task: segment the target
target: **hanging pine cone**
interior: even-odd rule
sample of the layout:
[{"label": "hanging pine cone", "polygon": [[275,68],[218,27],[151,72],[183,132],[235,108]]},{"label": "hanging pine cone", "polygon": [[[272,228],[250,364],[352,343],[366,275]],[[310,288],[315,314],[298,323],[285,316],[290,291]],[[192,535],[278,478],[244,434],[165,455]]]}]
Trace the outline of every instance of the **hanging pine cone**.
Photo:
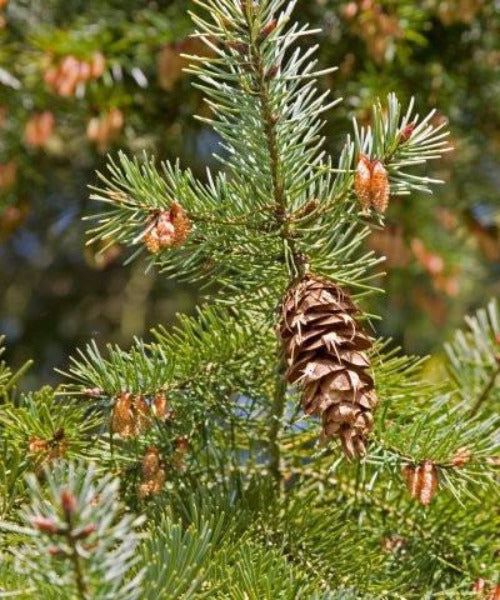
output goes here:
[{"label": "hanging pine cone", "polygon": [[373,379],[367,371],[370,365],[366,352],[372,345],[370,338],[360,330],[356,317],[358,311],[349,295],[334,283],[319,277],[308,275],[290,289],[284,300],[282,308],[282,319],[279,331],[284,344],[286,358],[289,366],[286,377],[290,384],[298,383],[303,389],[302,405],[307,414],[321,415],[323,425],[322,438],[336,437],[340,439],[346,456],[352,458],[365,454],[366,438],[373,426],[373,410],[377,403]]}]

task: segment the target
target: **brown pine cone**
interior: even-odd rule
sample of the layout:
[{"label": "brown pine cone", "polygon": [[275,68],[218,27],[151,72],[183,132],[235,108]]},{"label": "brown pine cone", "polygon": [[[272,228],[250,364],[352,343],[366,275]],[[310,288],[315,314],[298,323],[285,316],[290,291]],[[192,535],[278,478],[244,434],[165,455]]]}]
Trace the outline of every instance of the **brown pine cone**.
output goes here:
[{"label": "brown pine cone", "polygon": [[306,414],[321,415],[323,425],[322,438],[336,437],[340,439],[346,456],[352,458],[365,455],[366,449],[366,439],[373,427],[373,410],[377,403],[373,379],[369,373],[370,362],[366,352],[372,345],[372,341],[360,328],[356,318],[358,311],[349,295],[333,282],[316,276],[307,275],[287,293],[282,306],[282,317],[279,332],[284,344],[286,358],[289,367],[286,374],[287,381],[292,384],[299,384],[303,390],[302,404]]}]

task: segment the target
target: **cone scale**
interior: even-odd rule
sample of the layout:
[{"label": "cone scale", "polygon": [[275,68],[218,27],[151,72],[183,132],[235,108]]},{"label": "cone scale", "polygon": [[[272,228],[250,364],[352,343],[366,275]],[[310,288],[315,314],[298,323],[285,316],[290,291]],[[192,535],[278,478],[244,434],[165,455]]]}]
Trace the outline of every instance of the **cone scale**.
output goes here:
[{"label": "cone scale", "polygon": [[283,342],[288,369],[286,375],[287,383],[299,385],[303,391],[301,403],[306,414],[322,416],[322,439],[335,438],[340,439],[345,455],[351,459],[366,454],[366,440],[373,427],[373,411],[377,403],[373,379],[369,373],[370,362],[366,351],[372,347],[372,341],[361,329],[356,318],[359,311],[348,294],[332,281],[308,274],[289,290],[283,302],[279,334]]}]

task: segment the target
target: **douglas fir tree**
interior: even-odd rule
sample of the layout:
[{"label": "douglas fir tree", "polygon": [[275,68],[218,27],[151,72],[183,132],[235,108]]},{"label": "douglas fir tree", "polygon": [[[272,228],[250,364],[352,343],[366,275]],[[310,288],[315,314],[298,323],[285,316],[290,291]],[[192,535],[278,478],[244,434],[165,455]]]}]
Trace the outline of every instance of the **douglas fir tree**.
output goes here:
[{"label": "douglas fir tree", "polygon": [[355,126],[336,164],[322,151],[321,115],[335,105],[317,92],[314,47],[302,53],[295,43],[315,31],[291,22],[293,0],[199,0],[195,35],[211,49],[205,57],[192,57],[192,70],[213,114],[208,121],[221,137],[220,170],[201,181],[178,165],[126,158],[111,161],[93,197],[107,205],[92,232],[92,240],[131,246],[130,260],[145,252],[165,276],[197,282],[206,289],[206,300],[194,317],[181,317],[173,332],[158,327],[151,342],[137,341],[129,352],[110,345],[103,355],[94,342],[72,359],[63,386],[22,396],[12,392],[17,377],[3,364],[0,371],[2,454],[0,477],[2,529],[0,588],[6,597],[87,599],[136,598],[335,599],[346,598],[497,598],[494,528],[497,496],[493,473],[498,460],[495,450],[499,326],[495,304],[478,313],[448,347],[448,375],[425,381],[422,360],[404,357],[374,336],[373,316],[363,313],[364,296],[378,292],[370,283],[376,259],[362,250],[362,241],[372,227],[383,227],[383,212],[394,196],[427,189],[432,180],[412,170],[447,150],[444,128],[401,108],[395,96],[375,105],[371,127]]}]

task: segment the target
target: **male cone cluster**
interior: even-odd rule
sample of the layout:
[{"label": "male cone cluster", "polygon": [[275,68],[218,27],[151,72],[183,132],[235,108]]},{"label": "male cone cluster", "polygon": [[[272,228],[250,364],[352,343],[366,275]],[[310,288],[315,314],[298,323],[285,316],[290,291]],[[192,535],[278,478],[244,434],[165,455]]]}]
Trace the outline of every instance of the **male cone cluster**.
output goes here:
[{"label": "male cone cluster", "polygon": [[426,506],[430,504],[438,488],[438,478],[436,465],[430,460],[425,460],[419,465],[407,465],[403,468],[402,472],[411,496]]},{"label": "male cone cluster", "polygon": [[141,467],[141,481],[139,489],[139,494],[142,499],[160,493],[164,485],[166,478],[166,474],[160,454],[157,448],[152,445],[147,451],[143,459]]},{"label": "male cone cluster", "polygon": [[355,192],[364,211],[373,208],[382,214],[386,211],[389,203],[390,189],[388,174],[383,164],[378,159],[370,160],[366,155],[360,155],[356,169],[354,183]]},{"label": "male cone cluster", "polygon": [[134,395],[124,391],[116,400],[113,408],[111,420],[111,428],[113,432],[123,437],[134,437],[139,435],[148,429],[152,421],[152,416],[162,419],[170,415],[167,406],[166,396],[162,393],[157,393],[149,403],[140,395]]},{"label": "male cone cluster", "polygon": [[41,463],[48,462],[53,460],[62,458],[65,456],[67,447],[67,442],[65,438],[65,433],[63,428],[58,428],[53,434],[50,439],[45,439],[35,436],[30,436],[28,446],[28,452],[33,456],[39,458]]},{"label": "male cone cluster", "polygon": [[157,212],[150,218],[144,237],[144,243],[149,252],[153,254],[157,254],[165,248],[178,247],[184,244],[191,230],[191,224],[188,216],[185,210],[178,202],[174,201],[171,205],[170,209]]},{"label": "male cone cluster", "polygon": [[356,318],[358,311],[349,295],[333,282],[316,276],[307,275],[287,293],[282,306],[282,317],[279,332],[284,343],[285,355],[289,367],[286,374],[287,381],[292,384],[299,384],[303,389],[302,405],[306,413],[321,416],[323,425],[322,438],[336,437],[341,441],[345,455],[349,458],[363,456],[366,451],[366,439],[373,427],[373,411],[377,403],[373,379],[368,371],[370,364],[366,351],[372,346],[371,340],[360,328]]}]

